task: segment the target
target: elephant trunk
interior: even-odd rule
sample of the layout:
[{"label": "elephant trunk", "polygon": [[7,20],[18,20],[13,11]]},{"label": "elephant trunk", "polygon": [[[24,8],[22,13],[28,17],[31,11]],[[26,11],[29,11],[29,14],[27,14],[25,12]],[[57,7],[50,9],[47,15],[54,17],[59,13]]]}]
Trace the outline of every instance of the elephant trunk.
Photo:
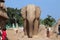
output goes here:
[{"label": "elephant trunk", "polygon": [[33,21],[29,21],[29,38],[32,38],[33,34]]}]

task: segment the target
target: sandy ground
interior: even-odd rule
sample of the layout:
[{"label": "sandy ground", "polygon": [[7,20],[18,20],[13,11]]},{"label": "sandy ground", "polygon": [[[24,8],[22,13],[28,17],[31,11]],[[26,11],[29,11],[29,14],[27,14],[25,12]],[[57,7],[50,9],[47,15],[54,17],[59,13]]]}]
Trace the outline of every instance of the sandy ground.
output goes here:
[{"label": "sandy ground", "polygon": [[24,32],[23,31],[19,29],[18,33],[14,32],[16,31],[12,29],[8,29],[7,32],[7,34],[8,40],[59,40],[60,38],[60,36],[56,37],[48,38],[44,35],[46,33],[43,31],[38,34],[39,35],[32,37],[34,38],[29,38],[26,36],[24,36]]}]

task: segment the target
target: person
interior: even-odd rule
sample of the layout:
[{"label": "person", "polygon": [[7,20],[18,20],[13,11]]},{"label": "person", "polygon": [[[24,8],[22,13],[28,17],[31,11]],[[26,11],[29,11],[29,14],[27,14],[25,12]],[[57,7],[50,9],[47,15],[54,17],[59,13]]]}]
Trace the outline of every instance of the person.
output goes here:
[{"label": "person", "polygon": [[7,37],[6,31],[6,27],[3,27],[2,32],[2,40],[6,40],[6,35]]},{"label": "person", "polygon": [[51,29],[50,27],[47,27],[47,37],[50,37],[50,33]]},{"label": "person", "polygon": [[49,37],[49,29],[47,27],[47,37]]},{"label": "person", "polygon": [[60,35],[60,26],[59,24],[58,31],[59,33],[58,34]]},{"label": "person", "polygon": [[2,40],[2,31],[0,26],[0,40]]}]

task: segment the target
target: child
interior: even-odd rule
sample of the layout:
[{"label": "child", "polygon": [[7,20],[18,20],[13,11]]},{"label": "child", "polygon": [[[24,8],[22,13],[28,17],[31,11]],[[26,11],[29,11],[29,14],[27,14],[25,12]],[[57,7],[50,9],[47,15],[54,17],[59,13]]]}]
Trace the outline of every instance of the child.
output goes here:
[{"label": "child", "polygon": [[7,36],[6,32],[6,28],[4,27],[3,26],[2,33],[2,40],[6,40],[6,36]]}]

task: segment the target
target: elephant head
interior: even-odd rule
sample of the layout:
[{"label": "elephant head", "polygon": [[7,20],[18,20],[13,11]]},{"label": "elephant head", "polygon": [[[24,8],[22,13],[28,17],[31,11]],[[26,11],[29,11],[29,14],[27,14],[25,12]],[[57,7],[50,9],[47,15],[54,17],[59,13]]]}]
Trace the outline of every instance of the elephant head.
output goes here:
[{"label": "elephant head", "polygon": [[27,8],[27,20],[30,22],[34,20],[35,18],[35,5],[28,5]]}]

